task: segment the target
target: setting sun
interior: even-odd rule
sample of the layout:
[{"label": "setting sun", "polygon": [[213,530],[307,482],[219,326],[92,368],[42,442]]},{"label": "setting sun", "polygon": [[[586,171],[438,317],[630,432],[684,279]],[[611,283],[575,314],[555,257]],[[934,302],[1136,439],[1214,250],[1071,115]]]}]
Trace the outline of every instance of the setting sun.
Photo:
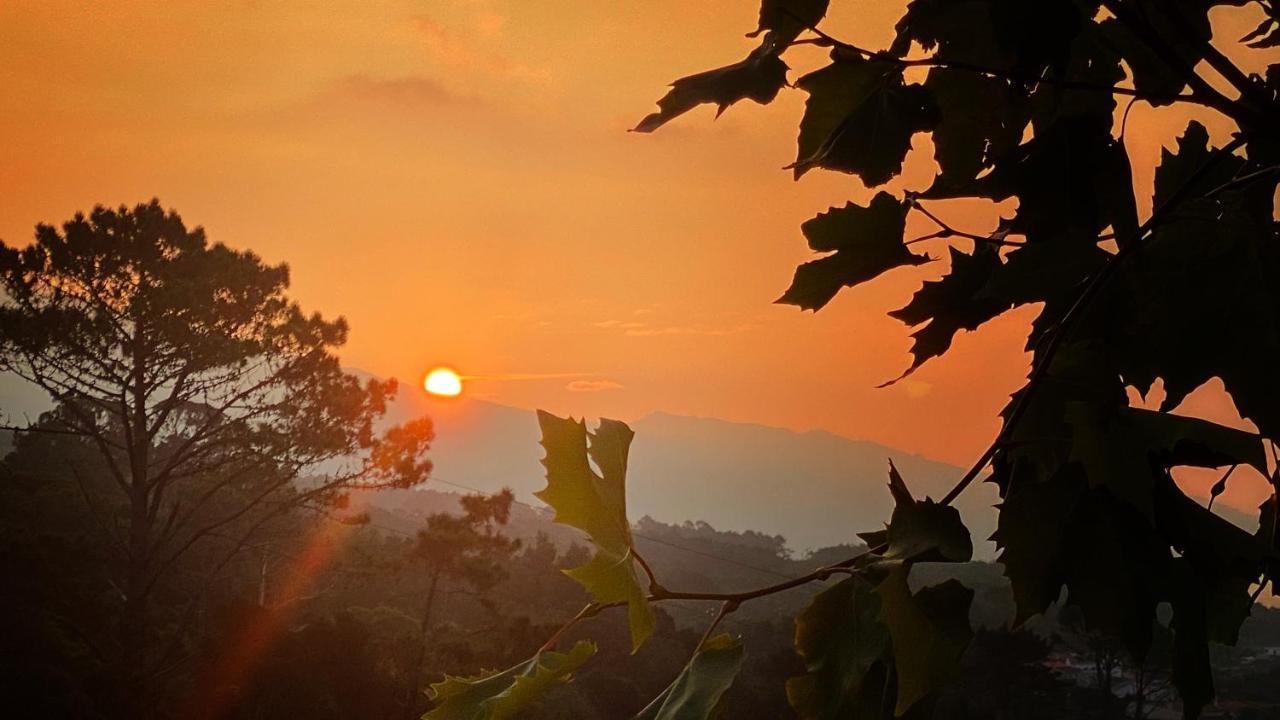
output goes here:
[{"label": "setting sun", "polygon": [[448,368],[440,367],[432,370],[427,374],[424,385],[427,392],[435,396],[456,397],[462,393],[462,379],[456,372]]}]

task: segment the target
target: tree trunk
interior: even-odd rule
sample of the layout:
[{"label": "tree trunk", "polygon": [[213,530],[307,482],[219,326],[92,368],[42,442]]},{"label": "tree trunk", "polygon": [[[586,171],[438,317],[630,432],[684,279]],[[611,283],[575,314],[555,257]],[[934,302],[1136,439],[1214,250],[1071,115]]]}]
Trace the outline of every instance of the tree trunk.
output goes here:
[{"label": "tree trunk", "polygon": [[431,578],[429,587],[420,623],[420,629],[417,644],[417,656],[413,665],[410,669],[408,685],[406,689],[404,720],[413,720],[417,716],[416,707],[416,700],[421,687],[427,649],[426,643],[438,584],[440,577],[440,572],[436,571]]},{"label": "tree trunk", "polygon": [[148,716],[150,688],[147,652],[149,633],[148,600],[152,535],[151,492],[149,472],[150,439],[148,431],[145,383],[146,350],[140,324],[135,320],[132,356],[130,406],[123,409],[120,419],[128,442],[130,525],[124,603],[119,631],[122,654],[121,674],[125,682],[127,708],[135,718]]},{"label": "tree trunk", "polygon": [[150,539],[146,493],[134,491],[130,498],[130,517],[129,550],[124,590],[125,595],[119,628],[119,639],[121,650],[119,673],[124,684],[126,710],[134,717],[144,717],[148,691],[146,653],[148,630],[148,607],[146,590]]}]

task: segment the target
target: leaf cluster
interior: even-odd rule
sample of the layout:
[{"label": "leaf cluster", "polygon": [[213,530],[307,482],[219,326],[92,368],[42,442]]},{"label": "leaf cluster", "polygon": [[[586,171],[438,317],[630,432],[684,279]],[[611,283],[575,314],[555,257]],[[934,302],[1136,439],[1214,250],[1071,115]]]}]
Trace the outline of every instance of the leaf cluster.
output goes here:
[{"label": "leaf cluster", "polygon": [[[574,575],[595,597],[587,615],[618,605],[630,608],[634,646],[644,642],[647,604],[674,598],[722,603],[715,625],[741,603],[840,575],[797,619],[796,647],[807,671],[787,682],[788,697],[803,718],[927,717],[969,643],[969,590],[956,583],[913,589],[910,568],[920,562],[964,562],[972,552],[971,539],[950,503],[988,468],[1002,498],[997,539],[1022,622],[1066,596],[1092,630],[1117,639],[1141,665],[1151,649],[1159,605],[1172,607],[1172,677],[1190,718],[1214,697],[1209,643],[1233,643],[1254,599],[1276,575],[1280,483],[1273,451],[1280,428],[1280,302],[1280,244],[1274,206],[1280,174],[1280,64],[1258,77],[1242,71],[1215,45],[1209,13],[1246,0],[1044,0],[910,0],[888,48],[874,51],[841,41],[820,28],[829,4],[813,0],[763,0],[754,48],[743,61],[679,79],[635,130],[649,133],[704,103],[721,112],[744,99],[768,104],[788,86],[787,51],[802,44],[828,49],[826,64],[795,79],[793,87],[806,96],[792,171],[797,179],[816,168],[855,176],[872,199],[829,209],[800,226],[816,258],[800,266],[778,302],[818,311],[846,289],[935,260],[928,248],[945,252],[946,269],[891,315],[912,328],[912,358],[903,376],[946,353],[959,331],[971,331],[1019,306],[1039,308],[1025,344],[1034,357],[1030,377],[1004,410],[1001,433],[952,491],[939,501],[914,499],[894,470],[890,477],[897,508],[885,530],[863,535],[870,551],[806,576],[744,593],[674,592],[662,586],[631,544],[622,490],[629,431],[608,420],[592,435],[582,423],[541,414],[549,487],[541,494],[561,520],[589,533],[598,554]],[[1203,125],[1193,120],[1156,169],[1151,215],[1141,219],[1119,99],[1159,108],[1179,104],[1218,114],[1237,128],[1230,141],[1215,147]],[[1180,466],[1225,469],[1211,496],[1221,495],[1235,467],[1249,467],[1270,480],[1274,495],[1262,508],[1258,533],[1246,533],[1187,495],[1173,479]],[[1249,431],[1177,413],[1188,394],[1217,378]],[[931,209],[956,198],[1017,207],[993,227],[961,231]],[[927,187],[892,190],[918,134],[929,134],[937,172]],[[1240,41],[1252,49],[1271,48],[1280,34],[1275,6],[1264,0],[1262,24]],[[720,678],[699,663],[703,645],[669,692],[695,679],[704,690],[719,687]],[[1129,395],[1147,397],[1158,385],[1164,393],[1157,411],[1138,408]],[[935,233],[907,238],[913,219],[933,224]]]}]

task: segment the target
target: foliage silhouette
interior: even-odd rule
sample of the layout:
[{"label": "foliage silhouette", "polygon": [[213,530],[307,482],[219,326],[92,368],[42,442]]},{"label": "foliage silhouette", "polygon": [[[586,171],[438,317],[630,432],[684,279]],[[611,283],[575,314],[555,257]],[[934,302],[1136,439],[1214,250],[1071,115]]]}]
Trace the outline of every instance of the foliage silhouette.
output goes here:
[{"label": "foliage silhouette", "polygon": [[[804,717],[929,717],[969,639],[966,590],[951,584],[912,592],[906,578],[917,561],[964,562],[972,542],[948,506],[988,468],[1003,500],[996,538],[1022,621],[1045,611],[1064,593],[1090,630],[1118,640],[1140,668],[1151,651],[1159,604],[1171,606],[1171,675],[1187,718],[1195,718],[1214,695],[1209,643],[1234,643],[1252,604],[1279,570],[1276,531],[1280,474],[1265,454],[1280,432],[1280,292],[1273,280],[1280,268],[1274,200],[1280,175],[1280,65],[1271,65],[1264,78],[1244,73],[1213,43],[1209,12],[1245,0],[1046,0],[912,0],[888,50],[868,50],[837,39],[820,29],[827,2],[764,0],[755,50],[743,63],[681,79],[636,130],[650,132],[703,102],[723,110],[743,98],[767,103],[780,92],[784,53],[798,44],[830,48],[830,63],[795,82],[808,97],[799,126],[796,178],[815,167],[855,175],[870,190],[898,176],[916,133],[931,133],[939,172],[931,186],[827,211],[801,226],[812,250],[831,254],[801,266],[779,302],[817,311],[841,290],[926,260],[908,244],[938,240],[952,260],[943,279],[928,283],[895,316],[916,329],[911,372],[948,349],[957,331],[975,329],[1017,306],[1040,305],[1026,344],[1034,356],[1030,378],[1005,409],[999,436],[941,502],[914,500],[895,471],[890,476],[897,507],[886,530],[865,533],[871,550],[795,579],[736,594],[666,589],[619,529],[598,552],[626,572],[626,593],[599,594],[580,619],[624,603],[636,611],[637,564],[648,575],[648,603],[685,599],[721,602],[721,617],[744,603],[845,573],[852,576],[823,591],[798,620],[797,647],[810,669],[787,686],[794,706]],[[1190,103],[1217,113],[1237,128],[1230,142],[1213,148],[1204,127],[1194,121],[1157,167],[1152,215],[1140,221],[1119,98],[1159,107]],[[542,414],[549,498],[597,516],[569,520],[578,527],[618,520],[621,481],[609,480],[607,504],[568,477],[592,477],[583,424]],[[1271,480],[1273,491],[1256,534],[1247,533],[1189,498],[1173,481],[1173,468],[1253,466]],[[957,231],[929,209],[930,201],[957,198],[1018,202],[1013,216],[986,232]],[[1191,391],[1219,377],[1239,413],[1259,432],[1238,431],[1206,420],[1172,415]],[[1270,48],[1278,35],[1276,6],[1260,1],[1268,18],[1241,42]],[[1132,408],[1126,390],[1146,396],[1159,379],[1165,394],[1158,413]],[[933,235],[909,240],[902,234],[911,211],[939,226]],[[571,455],[546,440],[562,424],[581,435]],[[924,83],[907,82],[910,68],[927,68]],[[601,432],[618,433],[618,423],[604,420]]]},{"label": "foliage silhouette", "polygon": [[441,581],[462,584],[477,592],[483,592],[493,587],[506,574],[502,562],[519,549],[521,543],[500,533],[499,528],[508,522],[514,495],[509,489],[492,496],[468,495],[461,499],[463,514],[435,513],[427,518],[426,527],[419,531],[412,559],[421,566],[428,578],[427,590],[423,601],[415,644],[417,651],[406,689],[406,717],[411,718],[422,714],[416,710],[421,691],[436,598],[442,590]]},{"label": "foliage silhouette", "polygon": [[58,227],[38,225],[34,243],[21,250],[0,244],[0,366],[46,391],[57,407],[26,431],[59,434],[75,449],[62,459],[114,542],[105,551],[109,578],[121,597],[114,636],[103,647],[103,661],[116,672],[127,714],[143,717],[164,671],[182,652],[184,634],[203,592],[189,586],[188,609],[163,624],[156,624],[151,601],[191,554],[217,548],[203,563],[207,583],[273,523],[296,507],[333,508],[355,487],[408,487],[424,480],[431,467],[424,455],[433,434],[428,420],[375,432],[394,382],[362,382],[342,371],[334,351],[346,341],[347,324],[304,313],[287,298],[288,267],[267,265],[255,255],[208,242],[202,229],[187,229],[181,218],[155,201],[132,208],[97,208]]}]

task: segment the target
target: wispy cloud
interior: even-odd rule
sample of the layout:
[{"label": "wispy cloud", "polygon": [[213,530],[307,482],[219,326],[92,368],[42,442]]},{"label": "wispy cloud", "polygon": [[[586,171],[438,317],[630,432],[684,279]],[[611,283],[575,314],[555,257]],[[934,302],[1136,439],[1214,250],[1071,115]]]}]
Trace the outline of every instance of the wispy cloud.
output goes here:
[{"label": "wispy cloud", "polygon": [[334,83],[325,94],[331,97],[336,96],[343,100],[385,103],[411,107],[437,107],[447,105],[478,105],[482,102],[477,98],[458,94],[448,89],[434,79],[423,75],[411,75],[389,78],[377,78],[362,74],[356,74],[341,78]]},{"label": "wispy cloud", "polygon": [[901,388],[905,392],[907,396],[914,399],[923,397],[929,394],[933,389],[930,383],[918,380],[907,378],[896,383],[896,386]]},{"label": "wispy cloud", "polygon": [[740,334],[751,330],[754,326],[747,324],[726,327],[660,326],[646,326],[629,328],[623,333],[628,336],[639,337],[670,336],[723,336]]},{"label": "wispy cloud", "polygon": [[426,15],[418,15],[409,20],[422,46],[430,57],[438,63],[456,69],[471,71],[490,76],[521,81],[533,85],[545,86],[551,83],[552,75],[549,70],[515,61],[500,53],[486,48],[484,40],[495,40],[501,38],[506,21],[505,16],[489,12],[482,12],[473,19],[472,27],[463,32],[456,31]]},{"label": "wispy cloud", "polygon": [[565,389],[571,392],[578,393],[588,393],[622,389],[625,387],[622,384],[608,380],[574,380],[566,385]]},{"label": "wispy cloud", "polygon": [[630,321],[615,320],[611,319],[593,323],[594,327],[605,329],[633,329],[645,327],[645,323]]},{"label": "wispy cloud", "polygon": [[693,335],[712,336],[721,336],[738,334],[754,329],[754,325],[745,323],[728,326],[702,325],[665,325],[636,321],[625,321],[614,319],[610,319],[591,323],[596,328],[621,331],[625,336],[640,337]]},{"label": "wispy cloud", "polygon": [[469,374],[461,376],[463,380],[496,382],[533,381],[588,377],[600,374],[596,373],[570,372],[572,373],[508,373],[486,374]]}]

